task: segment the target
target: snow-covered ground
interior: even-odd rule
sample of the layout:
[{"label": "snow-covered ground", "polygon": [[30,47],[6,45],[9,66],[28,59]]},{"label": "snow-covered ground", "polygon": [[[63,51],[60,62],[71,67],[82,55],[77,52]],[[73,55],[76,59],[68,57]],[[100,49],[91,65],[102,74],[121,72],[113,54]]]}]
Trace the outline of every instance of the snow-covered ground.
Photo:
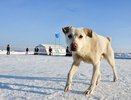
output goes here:
[{"label": "snow-covered ground", "polygon": [[102,77],[100,85],[95,90],[93,95],[89,96],[85,96],[83,93],[88,87],[89,85],[92,73],[92,66],[89,64],[81,63],[79,69],[74,78],[73,85],[73,90],[64,94],[63,90],[66,83],[67,74],[70,68],[70,66],[72,62],[72,58],[70,57],[51,56],[29,55],[0,55],[0,100],[88,100],[131,100],[131,60],[125,60],[117,59],[116,62],[116,68],[118,73],[119,79],[116,83],[112,82],[113,78],[112,77],[112,72],[111,68],[105,60],[104,59],[101,63],[101,69]]},{"label": "snow-covered ground", "polygon": [[[26,54],[26,52],[23,52],[11,51],[10,54]],[[5,50],[0,50],[0,54],[6,54],[8,52]],[[28,54],[34,54],[34,51],[29,51]]]}]

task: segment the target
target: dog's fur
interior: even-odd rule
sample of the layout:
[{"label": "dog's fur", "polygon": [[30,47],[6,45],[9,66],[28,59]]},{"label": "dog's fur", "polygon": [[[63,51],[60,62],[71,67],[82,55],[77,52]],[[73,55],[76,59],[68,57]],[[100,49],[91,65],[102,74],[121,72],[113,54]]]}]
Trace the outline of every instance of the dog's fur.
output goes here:
[{"label": "dog's fur", "polygon": [[62,28],[63,33],[65,34],[67,46],[68,46],[70,51],[72,51],[73,59],[73,63],[71,68],[68,74],[67,82],[64,91],[66,92],[70,90],[71,90],[71,85],[72,79],[77,70],[80,63],[82,61],[89,63],[91,63],[93,66],[93,71],[92,76],[91,83],[89,87],[85,92],[86,95],[92,94],[95,88],[98,84],[101,78],[100,67],[100,62],[102,58],[105,58],[111,66],[113,71],[113,75],[114,75],[113,81],[115,81],[117,80],[117,76],[115,68],[114,53],[114,52],[111,46],[111,38],[109,37],[105,37],[98,35],[93,31],[91,29],[85,28],[78,28],[70,26]]}]

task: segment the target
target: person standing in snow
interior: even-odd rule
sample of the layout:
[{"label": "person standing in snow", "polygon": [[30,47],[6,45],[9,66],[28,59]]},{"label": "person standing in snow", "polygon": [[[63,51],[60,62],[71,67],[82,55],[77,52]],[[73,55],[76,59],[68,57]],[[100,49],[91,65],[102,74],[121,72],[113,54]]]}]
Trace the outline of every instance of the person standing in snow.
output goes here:
[{"label": "person standing in snow", "polygon": [[38,55],[39,49],[36,47],[34,50],[34,55]]},{"label": "person standing in snow", "polygon": [[49,55],[52,55],[52,49],[53,48],[49,47]]},{"label": "person standing in snow", "polygon": [[7,48],[7,55],[10,55],[10,45],[8,43]]},{"label": "person standing in snow", "polygon": [[28,54],[29,50],[30,49],[26,48],[26,54]]}]

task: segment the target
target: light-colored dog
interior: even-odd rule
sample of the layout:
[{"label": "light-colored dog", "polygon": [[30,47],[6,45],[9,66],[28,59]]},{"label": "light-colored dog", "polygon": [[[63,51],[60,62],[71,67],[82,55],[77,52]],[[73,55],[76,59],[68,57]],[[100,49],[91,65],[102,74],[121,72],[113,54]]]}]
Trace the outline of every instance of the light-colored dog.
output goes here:
[{"label": "light-colored dog", "polygon": [[100,62],[102,58],[105,58],[111,66],[113,71],[114,78],[113,79],[114,83],[117,79],[117,76],[115,68],[114,53],[114,52],[111,46],[111,38],[109,37],[105,37],[98,35],[90,29],[86,28],[78,28],[70,26],[68,27],[66,27],[62,28],[63,33],[65,34],[67,46],[68,46],[70,51],[72,51],[73,59],[73,63],[71,68],[68,74],[67,82],[64,91],[66,92],[70,90],[71,90],[71,85],[72,79],[77,70],[80,63],[82,61],[89,63],[91,63],[93,66],[93,71],[92,76],[91,83],[89,87],[85,92],[86,95],[92,94],[95,88],[98,84],[101,78],[100,67]]}]

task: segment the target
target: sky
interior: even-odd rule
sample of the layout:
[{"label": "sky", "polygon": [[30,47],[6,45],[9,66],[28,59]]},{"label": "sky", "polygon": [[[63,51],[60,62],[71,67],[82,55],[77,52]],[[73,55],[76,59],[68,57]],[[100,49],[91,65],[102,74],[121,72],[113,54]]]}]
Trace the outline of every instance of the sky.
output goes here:
[{"label": "sky", "polygon": [[120,52],[122,51],[127,52],[131,52],[131,0],[0,0],[0,49],[6,48],[6,45],[9,44],[13,47],[16,48],[23,48],[30,47],[34,48],[36,45],[43,44],[55,44],[55,40],[56,40],[56,44],[59,44],[59,39],[55,39],[55,33],[60,33],[60,43],[62,46],[66,46],[65,41],[64,35],[62,32],[62,27],[69,26],[82,27],[86,27],[90,28],[98,34],[105,36],[109,36],[112,37],[112,45],[115,51],[116,52]]}]

